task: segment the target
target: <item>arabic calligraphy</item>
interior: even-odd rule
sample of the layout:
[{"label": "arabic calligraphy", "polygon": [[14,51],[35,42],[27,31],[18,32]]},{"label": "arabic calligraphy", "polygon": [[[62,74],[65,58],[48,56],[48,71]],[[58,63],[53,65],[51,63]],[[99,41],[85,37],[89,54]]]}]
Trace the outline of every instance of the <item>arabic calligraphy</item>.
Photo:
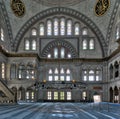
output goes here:
[{"label": "arabic calligraphy", "polygon": [[20,17],[24,16],[25,12],[25,7],[24,3],[20,0],[11,0],[11,8],[16,16],[19,17]]},{"label": "arabic calligraphy", "polygon": [[110,0],[98,0],[98,2],[96,4],[95,8],[95,12],[97,16],[102,16],[108,9],[110,5]]}]

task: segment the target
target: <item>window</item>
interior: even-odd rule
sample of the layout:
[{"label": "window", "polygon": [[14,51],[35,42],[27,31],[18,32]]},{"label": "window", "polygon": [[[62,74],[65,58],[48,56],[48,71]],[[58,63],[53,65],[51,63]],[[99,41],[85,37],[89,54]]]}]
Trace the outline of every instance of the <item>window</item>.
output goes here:
[{"label": "window", "polygon": [[34,79],[35,77],[35,72],[33,66],[29,64],[28,66],[27,64],[26,71],[26,79]]},{"label": "window", "polygon": [[1,27],[1,32],[0,30],[1,36],[1,40],[4,41],[4,31]]},{"label": "window", "polygon": [[83,50],[86,50],[87,48],[87,40],[85,38],[83,41]]},{"label": "window", "polygon": [[31,98],[33,101],[34,97],[34,92],[32,92],[31,94]]},{"label": "window", "polygon": [[48,75],[48,80],[51,81],[53,80],[53,76],[52,75],[53,73],[51,68],[48,73],[49,77]]},{"label": "window", "polygon": [[25,50],[30,50],[30,41],[29,40],[25,40]]},{"label": "window", "polygon": [[58,58],[58,49],[56,47],[54,50],[54,58]]},{"label": "window", "polygon": [[65,19],[63,18],[61,18],[60,25],[60,35],[65,35]]},{"label": "window", "polygon": [[118,26],[116,29],[116,40],[120,38],[120,28]]},{"label": "window", "polygon": [[87,71],[85,69],[83,72],[83,81],[87,81]]},{"label": "window", "polygon": [[52,24],[51,20],[48,20],[47,23],[47,35],[52,35]]},{"label": "window", "polygon": [[56,79],[53,80],[58,81],[59,79],[59,77],[57,76],[53,77]]},{"label": "window", "polygon": [[32,45],[31,43],[32,47],[32,50],[36,50],[36,40],[32,40]]},{"label": "window", "polygon": [[47,57],[50,58],[51,58],[51,54],[48,54]]},{"label": "window", "polygon": [[5,63],[2,63],[2,73],[1,71],[2,75],[2,79],[6,78],[5,77]]},{"label": "window", "polygon": [[63,48],[61,48],[61,58],[64,58],[65,56],[65,49]]},{"label": "window", "polygon": [[54,100],[58,100],[58,92],[54,92]]},{"label": "window", "polygon": [[58,69],[56,68],[55,70],[55,74],[58,74]]},{"label": "window", "polygon": [[53,80],[53,77],[51,76],[49,76],[48,80],[51,81]]},{"label": "window", "polygon": [[58,23],[58,19],[56,17],[54,20],[54,35],[57,36],[59,32],[58,28],[59,29]]},{"label": "window", "polygon": [[52,74],[52,69],[50,69],[49,72],[49,74]]},{"label": "window", "polygon": [[67,92],[67,100],[71,100],[71,92]]},{"label": "window", "polygon": [[71,80],[69,75],[66,76],[66,81],[70,81]]},{"label": "window", "polygon": [[71,58],[71,54],[69,53],[68,52],[67,58]]},{"label": "window", "polygon": [[91,70],[89,72],[89,81],[94,81],[94,72],[95,71]]},{"label": "window", "polygon": [[90,39],[89,44],[89,49],[92,50],[94,49],[94,39]]},{"label": "window", "polygon": [[64,76],[60,76],[60,81],[64,81],[65,79],[65,77]]},{"label": "window", "polygon": [[29,99],[29,92],[26,92],[26,99]]},{"label": "window", "polygon": [[64,69],[62,68],[60,72],[62,74],[64,74]]},{"label": "window", "polygon": [[96,81],[100,81],[101,80],[100,77],[100,71],[98,70],[96,70]]},{"label": "window", "polygon": [[80,30],[79,25],[79,23],[76,23],[75,26],[75,35],[79,35]]},{"label": "window", "polygon": [[32,36],[36,36],[37,34],[37,30],[36,29],[32,29]]},{"label": "window", "polygon": [[82,31],[82,35],[88,35],[88,29],[86,28],[85,27]]},{"label": "window", "polygon": [[25,77],[26,75],[26,70],[24,65],[19,65],[18,73],[18,77],[19,79],[23,78],[27,78]]},{"label": "window", "polygon": [[40,25],[40,36],[43,36],[44,34],[44,24],[42,22]]},{"label": "window", "polygon": [[60,100],[64,100],[64,92],[60,92]]},{"label": "window", "polygon": [[51,100],[52,98],[52,92],[50,91],[49,90],[47,94],[48,100]]},{"label": "window", "polygon": [[82,91],[82,96],[83,100],[86,100],[87,95],[85,91],[83,93]]},{"label": "window", "polygon": [[67,22],[67,35],[72,35],[72,22],[73,21],[69,20]]},{"label": "window", "polygon": [[70,71],[71,70],[67,69],[66,74],[66,81],[70,81],[71,80],[70,75]]}]

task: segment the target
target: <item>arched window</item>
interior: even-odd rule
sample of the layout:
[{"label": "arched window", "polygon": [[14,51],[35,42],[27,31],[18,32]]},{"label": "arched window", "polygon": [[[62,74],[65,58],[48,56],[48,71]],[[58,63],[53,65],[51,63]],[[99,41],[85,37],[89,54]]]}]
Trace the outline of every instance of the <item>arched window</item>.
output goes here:
[{"label": "arched window", "polygon": [[32,40],[32,50],[36,50],[36,40]]},{"label": "arched window", "polygon": [[51,20],[48,20],[47,23],[47,35],[52,35],[52,24]]},{"label": "arched window", "polygon": [[110,79],[113,79],[113,65],[111,63],[109,70],[110,75]]},{"label": "arched window", "polygon": [[94,75],[95,75],[93,70],[90,70],[89,73],[89,81],[94,81]]},{"label": "arched window", "polygon": [[48,75],[49,73],[48,80],[51,81],[53,80],[53,74],[52,69],[49,69]]},{"label": "arched window", "polygon": [[119,75],[119,66],[118,62],[115,62],[114,67],[115,71],[114,72],[115,74],[114,75],[116,79]]},{"label": "arched window", "polygon": [[63,48],[61,48],[61,58],[64,58],[65,56],[65,49]]},{"label": "arched window", "polygon": [[18,72],[18,78],[20,79],[23,78],[21,79],[26,78],[26,70],[24,65],[19,65]]},{"label": "arched window", "polygon": [[57,81],[59,80],[59,72],[57,68],[56,67],[54,74],[54,80]]},{"label": "arched window", "polygon": [[70,69],[67,69],[66,74],[70,74]]},{"label": "arched window", "polygon": [[49,58],[51,58],[51,54],[50,53],[46,56]]},{"label": "arched window", "polygon": [[88,35],[88,29],[87,28],[83,28],[82,33],[82,35]]},{"label": "arched window", "polygon": [[37,31],[34,27],[31,32],[32,32],[32,36],[36,36],[37,35]]},{"label": "arched window", "polygon": [[0,36],[1,34],[1,40],[4,41],[4,31],[1,27]]},{"label": "arched window", "polygon": [[72,35],[72,20],[68,20],[67,23],[67,35]]},{"label": "arched window", "polygon": [[61,74],[64,74],[64,70],[63,67],[60,71]]},{"label": "arched window", "polygon": [[83,81],[87,81],[87,74],[88,76],[87,70],[83,70]]},{"label": "arched window", "polygon": [[75,26],[75,32],[74,30],[75,35],[79,35],[80,29],[79,23],[76,23]]},{"label": "arched window", "polygon": [[54,73],[57,74],[58,74],[58,69],[56,68]]},{"label": "arched window", "polygon": [[56,47],[54,50],[54,58],[58,58],[58,49]]},{"label": "arched window", "polygon": [[25,40],[25,50],[30,50],[30,41],[29,40]]},{"label": "arched window", "polygon": [[42,22],[40,25],[40,36],[43,36],[44,34],[44,24]]},{"label": "arched window", "polygon": [[87,49],[87,39],[84,39],[82,45],[82,49],[85,50]]},{"label": "arched window", "polygon": [[89,49],[92,50],[94,49],[94,39],[90,39],[89,44]]},{"label": "arched window", "polygon": [[26,68],[26,79],[33,79],[34,81],[35,77],[35,73],[34,68],[32,64],[28,64]]},{"label": "arched window", "polygon": [[57,36],[59,32],[59,27],[58,24],[59,26],[58,20],[56,17],[54,20],[54,35]]},{"label": "arched window", "polygon": [[60,25],[60,35],[65,35],[65,19],[63,18],[61,18]]},{"label": "arched window", "polygon": [[118,26],[116,29],[116,40],[120,38],[120,28]]},{"label": "arched window", "polygon": [[71,58],[72,57],[70,53],[68,53],[67,58]]},{"label": "arched window", "polygon": [[51,68],[50,70],[49,68],[49,74],[52,74],[53,73]]}]

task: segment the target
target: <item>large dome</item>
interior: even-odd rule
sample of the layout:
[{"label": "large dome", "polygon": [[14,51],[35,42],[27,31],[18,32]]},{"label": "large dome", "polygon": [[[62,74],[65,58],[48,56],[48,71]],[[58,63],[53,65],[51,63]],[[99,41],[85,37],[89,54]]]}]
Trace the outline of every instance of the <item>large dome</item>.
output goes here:
[{"label": "large dome", "polygon": [[82,1],[84,0],[34,0],[44,5],[49,6],[60,6],[73,5],[77,4]]}]

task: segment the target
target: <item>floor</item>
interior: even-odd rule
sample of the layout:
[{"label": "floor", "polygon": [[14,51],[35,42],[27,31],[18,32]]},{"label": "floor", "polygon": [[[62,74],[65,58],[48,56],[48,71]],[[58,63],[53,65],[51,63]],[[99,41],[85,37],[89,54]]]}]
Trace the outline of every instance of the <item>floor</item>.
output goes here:
[{"label": "floor", "polygon": [[119,104],[103,103],[67,103],[60,103],[56,102],[58,103],[25,103],[10,105],[0,105],[0,119],[120,119],[120,106]]}]

